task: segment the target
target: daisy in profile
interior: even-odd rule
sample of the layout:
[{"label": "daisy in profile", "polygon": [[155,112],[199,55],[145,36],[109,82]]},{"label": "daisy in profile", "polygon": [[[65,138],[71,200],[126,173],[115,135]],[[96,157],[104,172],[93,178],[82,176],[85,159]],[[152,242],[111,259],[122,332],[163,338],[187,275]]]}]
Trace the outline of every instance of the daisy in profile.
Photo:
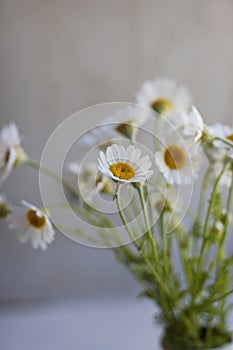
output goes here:
[{"label": "daisy in profile", "polygon": [[[215,159],[219,159],[223,158],[227,155],[230,155],[232,158],[233,152],[233,127],[232,127],[218,123],[215,124],[209,127],[209,131],[214,140],[213,143],[215,150],[213,156]],[[219,138],[227,141],[232,142],[232,146],[229,144],[227,144],[220,140],[217,139]]]},{"label": "daisy in profile", "polygon": [[105,193],[114,194],[113,185],[109,178],[103,174],[98,172],[97,168],[97,164],[94,162],[90,162],[86,164],[81,164],[77,162],[72,162],[68,164],[68,170],[76,176],[77,184],[79,192],[84,199],[88,201],[92,201],[95,196],[99,193]]},{"label": "daisy in profile", "polygon": [[0,132],[0,186],[9,175],[13,168],[23,163],[27,158],[25,153],[20,145],[21,139],[17,127],[12,123],[3,127]]},{"label": "daisy in profile", "polygon": [[123,136],[129,139],[135,139],[139,127],[144,124],[147,120],[150,112],[149,109],[140,107],[135,105],[128,105],[127,107],[118,111],[114,114],[108,118],[106,118],[103,122],[108,129],[111,136],[116,137]]},{"label": "daisy in profile", "polygon": [[22,206],[16,208],[14,212],[8,216],[9,228],[13,230],[17,230],[19,235],[19,239],[21,243],[26,243],[24,242],[30,241],[34,249],[41,248],[42,250],[46,249],[48,244],[52,242],[54,239],[55,232],[51,223],[48,217],[44,212],[33,205],[22,200]]},{"label": "daisy in profile", "polygon": [[177,113],[186,112],[190,109],[192,102],[192,98],[188,90],[184,86],[179,86],[172,80],[164,78],[156,78],[151,81],[145,81],[136,96],[136,102],[140,105],[152,108],[156,112],[162,115],[167,116],[171,114]]},{"label": "daisy in profile", "polygon": [[171,132],[166,134],[166,139],[161,146],[161,150],[156,152],[155,157],[156,164],[166,180],[168,184],[174,185],[172,184],[185,185],[191,183],[196,176],[201,164],[202,157],[201,148],[196,144],[192,144],[190,147],[190,143],[181,138],[177,132]]},{"label": "daisy in profile", "polygon": [[169,121],[174,128],[181,133],[184,138],[189,138],[191,142],[196,143],[200,141],[201,141],[205,131],[205,126],[201,115],[198,111],[193,105],[190,112],[185,112],[178,114],[173,114],[169,117]]},{"label": "daisy in profile", "polygon": [[113,180],[119,183],[133,183],[142,182],[149,179],[152,175],[154,171],[150,170],[151,167],[151,162],[148,155],[141,158],[141,150],[131,145],[125,149],[122,145],[120,146],[115,144],[109,147],[108,146],[106,153],[101,151],[98,160],[99,166],[99,170],[105,175],[109,177]]},{"label": "daisy in profile", "polygon": [[113,144],[118,143],[115,139],[123,136],[129,139],[135,139],[139,127],[145,123],[150,113],[148,109],[134,105],[130,105],[120,110],[119,110],[103,120],[99,127],[92,130],[86,134],[80,139],[80,143],[86,146],[94,146],[98,145],[99,148],[104,151]]}]

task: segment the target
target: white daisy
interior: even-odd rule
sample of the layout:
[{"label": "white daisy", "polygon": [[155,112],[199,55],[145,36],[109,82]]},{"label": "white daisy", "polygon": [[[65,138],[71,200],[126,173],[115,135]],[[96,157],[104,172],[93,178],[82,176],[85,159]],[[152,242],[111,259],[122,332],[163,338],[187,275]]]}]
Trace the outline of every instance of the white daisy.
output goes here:
[{"label": "white daisy", "polygon": [[[219,137],[223,139],[225,139],[231,142],[233,146],[233,128],[228,125],[220,124],[221,123],[217,123],[209,127],[209,130],[212,136],[215,137]],[[215,147],[219,148],[228,149],[232,150],[232,147],[221,141],[214,141],[214,143]]]},{"label": "white daisy", "polygon": [[6,198],[5,195],[1,195],[0,193],[0,218],[4,218],[12,212],[12,208],[9,203],[8,203]]},{"label": "white daisy", "polygon": [[132,183],[141,182],[146,180],[150,178],[154,171],[150,170],[151,162],[148,155],[141,158],[141,150],[131,145],[126,148],[115,144],[107,148],[106,154],[101,151],[98,159],[99,165],[99,170],[104,174],[109,177],[118,182],[127,183]]},{"label": "white daisy", "polygon": [[215,124],[207,127],[208,135],[208,137],[207,141],[204,145],[204,150],[206,154],[210,161],[211,162],[216,162],[222,165],[224,161],[227,156],[232,157],[233,157],[233,149],[229,150],[230,146],[226,145],[224,142],[214,139],[217,137],[231,141],[231,137],[233,140],[233,128],[232,128],[227,125],[225,125],[218,123]]},{"label": "white daisy", "polygon": [[99,193],[109,193],[114,194],[112,183],[108,177],[100,173],[99,173],[97,165],[95,162],[90,162],[86,164],[81,165],[81,164],[77,162],[73,162],[68,164],[68,170],[72,173],[77,177],[78,187],[79,192],[86,201],[92,201],[94,196]]},{"label": "white daisy", "polygon": [[34,249],[40,248],[44,251],[47,247],[47,244],[51,243],[54,239],[55,232],[51,223],[47,215],[42,211],[33,205],[24,201],[22,201],[23,206],[17,207],[13,213],[8,216],[9,228],[13,230],[17,230],[19,235],[19,239],[22,244],[30,240],[32,245]]},{"label": "white daisy", "polygon": [[148,120],[150,110],[137,106],[130,105],[125,108],[116,112],[116,113],[111,116],[103,121],[105,127],[109,129],[109,134],[113,137],[125,136],[130,139],[134,139],[137,133],[139,127],[144,124]]},{"label": "white daisy", "polygon": [[26,155],[20,145],[21,139],[17,127],[12,123],[3,127],[0,132],[0,186],[8,176],[13,168],[23,163],[26,159]]},{"label": "white daisy", "polygon": [[120,137],[118,136],[123,136],[130,139],[134,139],[136,136],[139,127],[146,122],[150,113],[148,109],[132,105],[126,106],[126,108],[119,110],[112,115],[104,119],[100,126],[92,130],[86,134],[81,137],[79,142],[85,146],[94,146],[98,145],[99,148],[104,151],[113,144],[117,143],[115,139]]},{"label": "white daisy", "polygon": [[193,105],[190,112],[185,112],[178,114],[172,114],[169,118],[169,122],[178,130],[176,131],[180,131],[182,135],[186,138],[190,138],[193,142],[199,142],[202,138],[204,132],[205,126],[202,118],[200,114],[197,109],[196,109]]},{"label": "white daisy", "polygon": [[185,185],[192,182],[192,179],[196,177],[201,164],[202,157],[202,153],[200,149],[197,144],[190,145],[190,143],[185,140],[182,140],[176,132],[171,132],[166,134],[166,139],[161,147],[160,151],[156,152],[155,157],[156,163],[160,171],[163,175],[167,182],[167,183],[172,184]]},{"label": "white daisy", "polygon": [[186,88],[182,86],[178,86],[175,81],[168,79],[164,79],[156,78],[151,81],[145,81],[136,96],[136,100],[138,104],[148,107],[152,108],[156,112],[163,115],[167,116],[173,113],[178,113],[185,112],[189,110],[192,102],[192,98],[190,94]]}]

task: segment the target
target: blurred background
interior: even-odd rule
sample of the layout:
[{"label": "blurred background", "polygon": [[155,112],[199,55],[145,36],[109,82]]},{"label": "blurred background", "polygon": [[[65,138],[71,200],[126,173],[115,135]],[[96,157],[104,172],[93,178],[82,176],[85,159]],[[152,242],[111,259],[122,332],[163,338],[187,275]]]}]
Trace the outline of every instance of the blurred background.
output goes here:
[{"label": "blurred background", "polygon": [[[1,79],[0,110],[1,126],[10,121],[15,121],[24,137],[23,146],[32,157],[39,159],[48,138],[55,128],[70,115],[83,108],[96,104],[115,101],[134,102],[135,93],[144,80],[156,77],[169,77],[188,87],[206,122],[211,123],[218,121],[232,124],[233,94],[233,48],[232,44],[233,22],[233,2],[229,0],[198,0],[194,1],[180,0],[96,0],[0,0],[0,59]],[[20,245],[14,232],[8,230],[5,223],[1,221],[0,268],[0,302],[4,304],[43,300],[51,298],[73,298],[125,296],[136,296],[141,290],[126,269],[116,262],[112,253],[105,249],[93,249],[76,244],[58,233],[56,239],[46,252],[32,250],[30,245]],[[17,204],[22,198],[37,205],[41,205],[37,172],[22,167],[15,170],[2,189],[11,203]]]}]

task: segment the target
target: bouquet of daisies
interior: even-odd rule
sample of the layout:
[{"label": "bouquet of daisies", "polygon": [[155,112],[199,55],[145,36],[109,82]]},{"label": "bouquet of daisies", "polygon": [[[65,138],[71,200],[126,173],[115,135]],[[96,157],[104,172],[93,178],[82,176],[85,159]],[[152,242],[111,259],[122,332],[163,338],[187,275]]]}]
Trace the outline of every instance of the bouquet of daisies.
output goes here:
[{"label": "bouquet of daisies", "polygon": [[[120,262],[124,264],[143,286],[142,295],[153,299],[158,307],[156,320],[163,324],[166,339],[177,347],[200,349],[220,346],[231,341],[231,335],[227,322],[231,305],[229,296],[233,292],[232,281],[233,250],[229,244],[230,235],[233,187],[233,128],[223,124],[206,125],[201,115],[193,105],[191,96],[187,89],[168,79],[156,79],[145,82],[137,94],[135,104],[131,104],[110,116],[103,116],[104,120],[100,127],[85,134],[80,140],[80,147],[97,147],[99,153],[93,161],[84,163],[72,162],[68,164],[68,169],[78,181],[74,183],[61,178],[29,157],[22,148],[20,135],[15,125],[11,124],[2,128],[0,136],[0,178],[1,184],[14,168],[23,164],[37,169],[63,186],[66,192],[73,196],[68,209],[77,213],[86,223],[90,223],[101,234],[98,238],[102,245],[111,248]],[[33,247],[45,249],[53,241],[55,234],[54,224],[49,219],[52,208],[39,208],[23,200],[22,206],[12,207],[2,195],[0,201],[0,216],[6,217],[10,228],[17,231],[21,242],[31,241]],[[108,197],[111,203],[116,208],[115,215],[109,215],[98,209],[98,196]],[[151,141],[148,147],[144,147],[149,137]],[[191,197],[195,200],[190,207],[189,203]],[[90,232],[84,232],[87,238]]]}]

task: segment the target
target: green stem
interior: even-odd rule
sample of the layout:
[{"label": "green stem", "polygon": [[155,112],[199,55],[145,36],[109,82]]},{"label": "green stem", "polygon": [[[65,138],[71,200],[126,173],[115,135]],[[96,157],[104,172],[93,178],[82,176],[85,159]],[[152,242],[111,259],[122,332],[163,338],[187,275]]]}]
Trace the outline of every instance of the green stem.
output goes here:
[{"label": "green stem", "polygon": [[[199,202],[198,206],[197,213],[194,223],[194,225],[198,225],[198,227],[202,228],[203,223],[202,222],[203,215],[205,208],[205,203],[207,195],[207,191],[209,183],[209,179],[211,174],[211,167],[209,167],[205,174],[202,185]],[[192,236],[192,243],[191,247],[192,251],[192,257],[195,257],[196,253],[198,250],[198,244],[199,238],[196,234]]]},{"label": "green stem", "polygon": [[[176,319],[176,315],[174,313],[174,308],[172,300],[173,300],[173,293],[171,289],[167,283],[166,279],[164,279],[164,274],[160,267],[158,263],[158,255],[156,249],[153,254],[154,258],[149,255],[147,251],[144,251],[144,244],[138,245],[128,225],[126,218],[122,209],[119,197],[119,192],[116,198],[117,206],[121,220],[134,244],[136,248],[145,262],[149,269],[153,275],[160,291],[160,295],[161,299],[160,298],[161,305],[165,313],[174,320]],[[193,335],[196,339],[197,335],[191,324],[186,316],[182,312],[181,317],[192,335]],[[156,243],[149,228],[149,224],[147,216],[145,216],[146,226],[147,224],[148,233],[150,233],[149,237],[154,249],[157,248]],[[144,212],[146,211],[144,198],[141,187],[139,193],[141,200],[142,205]],[[144,236],[142,241],[146,243],[146,237]]]},{"label": "green stem", "polygon": [[[226,239],[230,224],[230,213],[232,204],[233,194],[233,169],[232,172],[232,179],[231,186],[229,190],[226,207],[226,217],[225,222],[224,231],[222,234],[222,236],[218,247],[218,251],[217,255],[215,259],[211,265],[209,271],[211,272],[215,266],[218,266],[218,262],[220,261],[221,253],[221,251]],[[216,276],[217,278],[217,273]]]},{"label": "green stem", "polygon": [[197,271],[199,271],[203,257],[204,254],[207,247],[208,240],[207,238],[207,234],[208,232],[210,219],[212,214],[212,210],[214,202],[215,195],[218,188],[219,183],[226,169],[227,165],[227,163],[226,163],[223,168],[214,185],[211,195],[211,197],[207,213],[204,227],[203,234],[203,240],[199,257],[197,265]]},{"label": "green stem", "polygon": [[[123,224],[125,227],[127,231],[135,246],[141,255],[144,259],[146,263],[154,275],[161,288],[162,288],[165,294],[167,294],[169,293],[169,289],[164,280],[163,281],[163,276],[160,276],[160,275],[156,269],[157,265],[150,260],[147,253],[144,254],[143,248],[137,244],[137,242],[129,227],[121,206],[120,199],[119,200],[120,194],[118,193],[116,200],[118,211]],[[156,260],[157,262],[157,257]]]},{"label": "green stem", "polygon": [[121,209],[120,194],[119,192],[116,196],[116,201],[117,207],[121,220],[127,231],[131,240],[133,241],[136,246],[137,246],[136,239],[131,231],[129,227],[125,216],[122,207]]},{"label": "green stem", "polygon": [[165,222],[164,217],[165,213],[166,212],[162,211],[161,216],[161,226],[162,244],[162,249],[164,265],[164,272],[165,276],[168,276],[169,261],[168,258],[168,247],[167,236],[165,228]]},{"label": "green stem", "polygon": [[95,226],[101,227],[102,226],[100,221],[95,219],[90,213],[81,207],[78,206],[73,204],[59,203],[50,207],[46,208],[46,210],[51,211],[58,209],[72,209],[76,211],[81,215],[86,218],[89,222],[90,223]]},{"label": "green stem", "polygon": [[224,244],[230,224],[230,215],[232,203],[233,195],[233,168],[231,171],[232,179],[230,189],[228,195],[227,203],[226,208],[227,213],[226,216],[226,220],[224,232],[222,238],[221,244]]},{"label": "green stem", "polygon": [[205,207],[205,205],[206,195],[209,183],[209,179],[212,171],[211,167],[209,167],[204,177],[201,192],[200,199],[198,207],[197,216],[196,221],[202,222],[202,217]]},{"label": "green stem", "polygon": [[[55,173],[49,169],[43,166],[41,166],[39,162],[30,158],[29,157],[25,163],[29,166],[37,170],[41,171],[52,179],[58,183],[63,185],[69,192],[77,198],[79,198],[79,194],[78,193],[66,180],[62,179]],[[114,226],[110,220],[96,209],[92,207],[88,204],[84,202],[84,206],[87,212],[88,211],[89,211],[95,214],[102,222],[106,224],[107,227],[114,227]]]},{"label": "green stem", "polygon": [[140,199],[144,217],[147,231],[149,238],[151,242],[152,247],[155,260],[156,261],[158,261],[158,251],[156,239],[154,234],[152,234],[151,228],[149,223],[148,214],[145,206],[145,202],[143,190],[143,186],[140,184],[141,185],[137,188],[138,190]]},{"label": "green stem", "polygon": [[76,197],[79,198],[79,196],[78,194],[70,184],[59,176],[49,169],[43,166],[37,161],[30,158],[29,157],[25,163],[27,165],[42,172],[51,178],[56,182],[63,185],[66,189]]},{"label": "green stem", "polygon": [[190,265],[189,258],[190,258],[187,253],[188,253],[189,249],[189,244],[187,238],[188,237],[183,235],[185,235],[185,230],[182,224],[178,224],[180,225],[177,228],[177,234],[175,234],[175,236],[177,243],[179,254],[179,255],[184,273],[186,278],[187,283],[188,287],[191,283],[192,281],[192,273],[190,269]]},{"label": "green stem", "polygon": [[218,138],[217,136],[213,139],[216,140],[220,141],[228,145],[229,146],[233,147],[233,142],[230,141],[230,140],[219,137]]},{"label": "green stem", "polygon": [[[217,302],[222,300],[223,299],[224,299],[230,295],[233,294],[233,289],[230,290],[225,293],[224,293],[218,297],[208,300],[205,300],[205,305],[209,305],[209,304]],[[196,305],[196,309],[200,309],[198,308],[202,309],[203,308],[203,304],[199,305],[200,306]]]},{"label": "green stem", "polygon": [[[219,268],[219,262],[221,257],[221,253],[226,240],[226,239],[230,224],[230,215],[232,203],[233,193],[233,169],[232,172],[232,177],[231,186],[228,195],[227,203],[226,208],[226,220],[224,228],[224,231],[222,235],[218,249],[218,251],[216,261],[216,280],[220,274],[221,276],[221,271]],[[223,299],[221,303],[221,310],[223,310],[225,305],[226,299]],[[229,280],[226,280],[226,286],[223,286],[227,289],[229,286]],[[225,317],[222,317],[222,323],[223,325],[225,321]],[[225,316],[224,312],[222,315]]]}]

